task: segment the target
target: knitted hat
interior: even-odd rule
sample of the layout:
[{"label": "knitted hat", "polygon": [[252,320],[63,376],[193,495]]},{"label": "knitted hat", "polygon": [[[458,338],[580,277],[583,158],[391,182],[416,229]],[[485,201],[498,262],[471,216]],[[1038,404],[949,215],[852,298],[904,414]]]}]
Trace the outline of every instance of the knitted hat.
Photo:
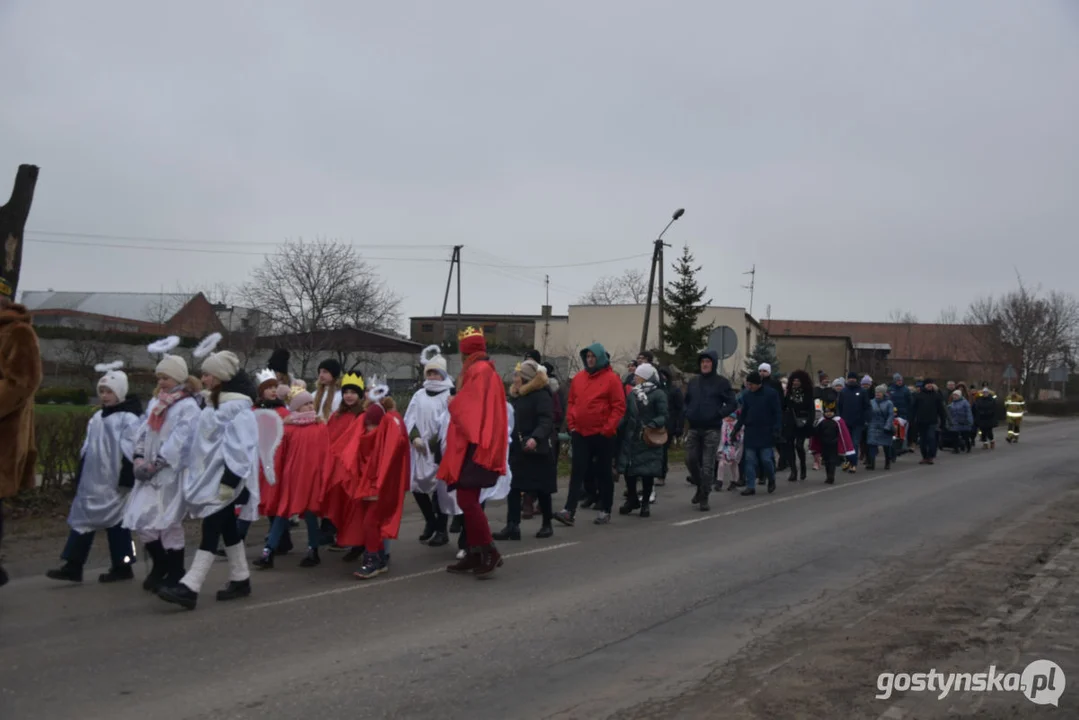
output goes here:
[{"label": "knitted hat", "polygon": [[179,383],[185,382],[189,374],[186,361],[180,356],[165,354],[155,368],[156,375],[163,375]]},{"label": "knitted hat", "polygon": [[758,368],[758,372],[763,373],[771,373],[772,369],[770,364],[765,362],[760,364]]},{"label": "knitted hat", "polygon": [[386,411],[382,405],[378,402],[374,402],[369,404],[369,405],[364,412],[363,419],[364,424],[374,426],[379,424]]},{"label": "knitted hat", "polygon": [[646,381],[654,381],[656,376],[657,372],[654,366],[648,363],[641,363],[636,368],[634,374],[640,377]]},{"label": "knitted hat", "polygon": [[105,374],[99,379],[97,386],[99,388],[104,387],[112,391],[117,397],[121,401],[125,400],[128,393],[129,385],[127,375],[119,369],[124,366],[122,361],[115,361],[117,362],[96,365],[94,369]]},{"label": "knitted hat", "polygon": [[756,385],[760,385],[762,381],[761,375],[757,372],[752,372],[747,375],[746,381],[747,383]]},{"label": "knitted hat", "polygon": [[447,361],[443,356],[438,355],[428,360],[424,365],[424,374],[433,370],[439,372],[443,379],[448,377]]},{"label": "knitted hat", "polygon": [[240,370],[240,362],[237,356],[230,351],[223,351],[211,354],[203,360],[201,367],[203,372],[212,376],[223,382],[226,382],[234,378]]},{"label": "knitted hat", "polygon": [[267,368],[277,373],[288,374],[288,370],[290,358],[290,354],[288,350],[278,348],[273,351],[267,363]]},{"label": "knitted hat", "polygon": [[528,382],[535,378],[540,371],[538,363],[532,359],[528,359],[521,363],[517,367],[517,371],[525,382]]},{"label": "knitted hat", "polygon": [[314,398],[310,392],[303,390],[294,395],[289,402],[289,410],[292,412],[298,412],[303,406],[314,402]]},{"label": "knitted hat", "polygon": [[952,398],[954,399],[958,399],[962,398],[962,394],[959,390],[955,390],[952,394]]},{"label": "knitted hat", "polygon": [[328,358],[320,363],[318,367],[318,371],[326,370],[336,381],[341,375],[341,364],[336,359]]},{"label": "knitted hat", "polygon": [[881,384],[875,387],[874,392],[883,394],[887,396],[888,390],[887,385]]},{"label": "knitted hat", "polygon": [[848,380],[852,379],[857,380],[858,378],[857,374],[852,371],[847,374],[847,378]]},{"label": "knitted hat", "polygon": [[866,375],[862,377],[861,382],[860,384],[864,386],[871,385],[872,385],[872,379],[870,376]]},{"label": "knitted hat", "polygon": [[465,356],[487,352],[487,345],[482,330],[473,327],[469,327],[459,334],[458,340],[460,353]]},{"label": "knitted hat", "polygon": [[895,373],[893,376],[893,381],[897,383],[902,381],[903,380],[903,376],[899,373]]},{"label": "knitted hat", "polygon": [[525,353],[524,358],[527,360],[532,360],[539,365],[542,361],[542,357],[539,351],[535,349],[531,349]]},{"label": "knitted hat", "polygon": [[835,388],[841,387],[845,385],[843,378],[835,378],[832,383],[832,387]]}]

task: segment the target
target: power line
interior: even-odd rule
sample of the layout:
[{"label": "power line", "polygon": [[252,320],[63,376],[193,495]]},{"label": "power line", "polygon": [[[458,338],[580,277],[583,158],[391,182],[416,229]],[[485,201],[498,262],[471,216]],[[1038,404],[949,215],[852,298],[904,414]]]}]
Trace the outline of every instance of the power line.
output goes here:
[{"label": "power line", "polygon": [[[576,263],[547,265],[508,265],[504,263],[494,264],[490,264],[471,262],[465,261],[468,264],[484,267],[496,267],[500,268],[511,267],[526,269],[551,269],[580,267],[601,265],[643,258],[644,257],[651,257],[649,253],[628,256]],[[483,254],[495,257],[489,253],[483,252]]]},{"label": "power line", "polygon": [[[263,257],[271,256],[275,253],[271,251],[264,252],[237,250],[215,249],[184,247],[170,247],[127,245],[108,243],[84,243],[72,241],[28,238],[26,242],[34,244],[52,244],[88,248],[86,249],[106,248],[160,252],[172,252],[206,254],[218,254],[241,255]],[[418,258],[384,257],[361,255],[361,260],[445,263],[449,261],[444,258]]]},{"label": "power line", "polygon": [[[110,234],[36,230],[27,229],[27,234],[55,237],[60,237],[124,241],[162,243],[212,245],[219,245],[223,244],[247,246],[264,246],[269,245],[276,246],[283,243],[272,241],[245,241],[201,240],[181,238],[165,238],[145,236],[114,235]],[[355,243],[348,243],[355,247],[380,249],[393,248],[408,248],[443,249],[453,247],[448,244],[377,244]],[[301,244],[306,241],[298,240]]]}]

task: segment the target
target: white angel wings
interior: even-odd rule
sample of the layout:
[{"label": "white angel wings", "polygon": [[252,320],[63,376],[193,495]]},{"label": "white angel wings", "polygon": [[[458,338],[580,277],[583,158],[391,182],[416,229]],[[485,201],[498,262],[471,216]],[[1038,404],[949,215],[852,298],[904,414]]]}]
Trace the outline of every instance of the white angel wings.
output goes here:
[{"label": "white angel wings", "polygon": [[276,451],[283,437],[283,421],[276,411],[268,409],[256,409],[254,413],[258,429],[258,446],[259,456],[267,482],[271,485],[276,484],[275,467],[275,457]]}]

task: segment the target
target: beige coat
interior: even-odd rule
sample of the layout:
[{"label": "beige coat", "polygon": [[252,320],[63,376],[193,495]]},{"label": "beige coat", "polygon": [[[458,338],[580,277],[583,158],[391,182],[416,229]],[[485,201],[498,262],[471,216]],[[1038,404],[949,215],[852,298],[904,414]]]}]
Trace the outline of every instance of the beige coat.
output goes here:
[{"label": "beige coat", "polygon": [[38,339],[32,327],[29,314],[22,305],[12,304],[0,310],[0,449],[0,499],[13,496],[22,490],[34,487],[37,456],[34,421],[34,397],[43,377]]}]

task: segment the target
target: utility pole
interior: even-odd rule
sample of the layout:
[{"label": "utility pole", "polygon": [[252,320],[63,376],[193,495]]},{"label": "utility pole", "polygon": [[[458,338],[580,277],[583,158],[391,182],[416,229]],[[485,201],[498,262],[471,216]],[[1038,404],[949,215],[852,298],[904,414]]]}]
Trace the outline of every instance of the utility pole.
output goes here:
[{"label": "utility pole", "polygon": [[550,283],[549,274],[545,274],[545,303],[543,308],[544,324],[544,333],[541,353],[545,359],[547,356],[547,350],[550,328],[550,322],[551,310],[549,296],[549,289]]},{"label": "utility pole", "polygon": [[[647,340],[653,294],[656,279],[657,263],[659,267],[660,282],[662,286],[662,274],[663,250],[664,244],[662,240],[664,234],[676,220],[683,216],[685,211],[682,207],[672,214],[671,219],[654,242],[654,246],[647,293],[640,348],[640,352],[644,352],[647,348]],[[659,348],[663,348],[662,330],[663,318],[663,309],[662,288],[660,288],[659,313],[660,331]]]},{"label": "utility pole", "polygon": [[753,311],[753,305],[755,285],[755,263],[750,271],[743,273],[743,275],[749,275],[751,278],[749,285],[741,286],[745,289],[750,291],[749,313],[752,317]]},{"label": "utility pole", "polygon": [[457,245],[453,247],[442,309],[440,319],[440,329],[442,332],[443,338],[439,345],[445,344],[445,321],[450,291],[454,275],[455,266],[457,271],[457,310],[454,331],[452,337],[455,341],[461,320],[461,281],[460,277],[461,273],[461,253],[462,245]]}]

